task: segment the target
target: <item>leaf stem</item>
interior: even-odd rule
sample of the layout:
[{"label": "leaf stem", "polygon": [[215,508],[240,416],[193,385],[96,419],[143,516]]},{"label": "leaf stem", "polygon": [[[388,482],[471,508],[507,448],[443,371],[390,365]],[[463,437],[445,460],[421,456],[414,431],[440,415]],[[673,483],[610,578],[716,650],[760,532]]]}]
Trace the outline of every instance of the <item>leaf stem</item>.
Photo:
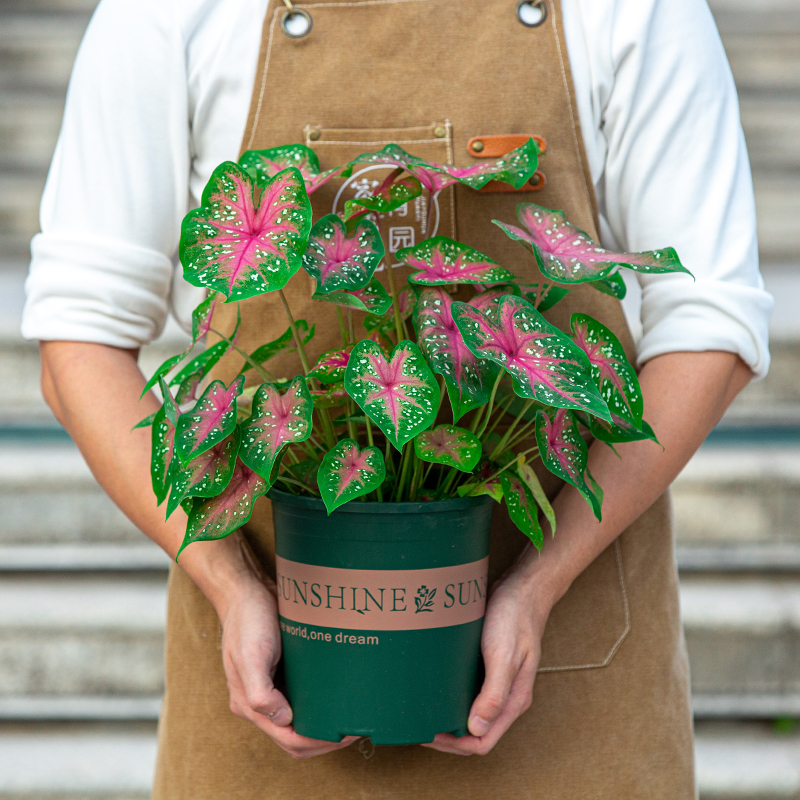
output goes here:
[{"label": "leaf stem", "polygon": [[538,450],[538,446],[535,446],[519,454],[512,460],[498,470],[480,482],[484,483],[489,482],[498,476],[507,469],[519,462],[523,457],[532,452]]},{"label": "leaf stem", "polygon": [[348,325],[350,341],[355,342],[356,340],[354,329],[354,321],[353,314],[352,310],[348,308],[347,312],[348,318]]},{"label": "leaf stem", "polygon": [[489,401],[487,405],[483,423],[480,432],[476,433],[477,425],[480,418],[480,414],[477,414],[475,419],[472,424],[471,431],[476,434],[478,438],[482,437],[486,428],[493,409],[494,401],[500,382],[503,376],[503,371],[501,370],[498,375],[492,390]]},{"label": "leaf stem", "polygon": [[336,311],[341,333],[342,339],[342,344],[343,348],[347,347],[350,342],[349,340],[342,313],[341,309],[337,304]]},{"label": "leaf stem", "polygon": [[[371,423],[369,417],[365,415],[366,423],[366,429],[368,445],[371,447],[374,447],[374,441]],[[375,490],[378,503],[379,502],[383,502],[383,496],[382,489],[380,485],[378,485]]]},{"label": "leaf stem", "polygon": [[523,417],[534,401],[530,399],[523,404],[523,407],[512,422],[498,444],[489,457],[490,461],[495,460],[503,451],[507,446],[512,434]]},{"label": "leaf stem", "polygon": [[398,294],[394,277],[393,270],[389,262],[388,253],[385,257],[386,267],[388,271],[388,276],[393,304],[393,308],[395,324],[395,329],[398,345],[403,339],[403,322],[399,307]]},{"label": "leaf stem", "polygon": [[230,346],[250,364],[266,382],[271,382],[275,380],[274,377],[240,348],[229,338],[217,330],[210,327],[209,331],[218,336]]}]

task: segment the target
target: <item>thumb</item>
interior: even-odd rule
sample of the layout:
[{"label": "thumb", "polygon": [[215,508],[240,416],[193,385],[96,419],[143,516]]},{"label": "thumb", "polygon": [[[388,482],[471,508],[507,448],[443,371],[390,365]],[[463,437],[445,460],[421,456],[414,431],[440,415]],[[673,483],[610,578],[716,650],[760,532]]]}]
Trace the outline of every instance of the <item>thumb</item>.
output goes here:
[{"label": "thumb", "polygon": [[473,704],[470,712],[468,724],[470,733],[474,736],[481,737],[486,735],[494,722],[501,714],[507,703],[513,682],[519,670],[513,663],[505,659],[501,659],[485,656],[486,676],[480,692]]},{"label": "thumb", "polygon": [[253,712],[267,717],[273,724],[283,727],[291,724],[293,715],[290,705],[284,695],[274,686],[268,670],[268,666],[263,660],[259,659],[252,662],[246,661],[240,665],[238,670],[247,704]]}]

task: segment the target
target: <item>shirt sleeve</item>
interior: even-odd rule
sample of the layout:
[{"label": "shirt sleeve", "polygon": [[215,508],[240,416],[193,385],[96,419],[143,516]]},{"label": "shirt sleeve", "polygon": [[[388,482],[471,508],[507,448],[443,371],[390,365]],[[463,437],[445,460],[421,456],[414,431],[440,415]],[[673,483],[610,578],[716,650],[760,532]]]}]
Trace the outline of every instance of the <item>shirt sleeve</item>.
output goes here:
[{"label": "shirt sleeve", "polygon": [[755,209],[751,175],[733,78],[711,13],[703,0],[620,0],[608,4],[615,16],[608,28],[609,66],[613,76],[602,102],[601,129],[606,141],[606,160],[599,191],[604,242],[633,252],[673,246],[695,279],[682,275],[637,276],[642,294],[639,364],[667,352],[719,350],[738,353],[759,378],[765,375],[769,365],[768,326],[773,304],[759,273]]},{"label": "shirt sleeve", "polygon": [[101,0],[81,44],[68,90],[63,123],[41,204],[41,233],[34,238],[22,328],[27,339],[92,341],[132,349],[153,340],[161,331],[166,320],[181,220],[186,210],[190,149],[185,52],[179,25],[174,22],[174,3],[161,0]]}]

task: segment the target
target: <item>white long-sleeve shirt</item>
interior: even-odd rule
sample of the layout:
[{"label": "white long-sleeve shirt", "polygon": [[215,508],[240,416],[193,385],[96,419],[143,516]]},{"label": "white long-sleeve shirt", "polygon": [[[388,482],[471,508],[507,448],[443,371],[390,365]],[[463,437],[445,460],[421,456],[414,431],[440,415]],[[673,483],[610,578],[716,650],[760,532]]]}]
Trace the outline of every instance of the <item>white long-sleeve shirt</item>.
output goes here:
[{"label": "white long-sleeve shirt", "polygon": [[[34,238],[22,332],[28,339],[92,341],[131,349],[150,342],[162,331],[169,310],[189,330],[191,311],[205,292],[184,282],[176,255],[182,217],[197,204],[211,171],[223,160],[236,160],[250,101],[267,0],[101,0],[80,48],[70,84],[62,128],[42,201],[40,234]],[[706,0],[563,0],[564,25],[586,151],[600,206],[602,244],[615,249],[644,250],[673,246],[696,279],[675,275],[627,277],[641,286],[641,305],[625,302],[631,328],[638,333],[638,363],[667,352],[714,350],[737,352],[760,378],[769,368],[768,323],[773,304],[759,273],[752,183],[734,83]]]}]

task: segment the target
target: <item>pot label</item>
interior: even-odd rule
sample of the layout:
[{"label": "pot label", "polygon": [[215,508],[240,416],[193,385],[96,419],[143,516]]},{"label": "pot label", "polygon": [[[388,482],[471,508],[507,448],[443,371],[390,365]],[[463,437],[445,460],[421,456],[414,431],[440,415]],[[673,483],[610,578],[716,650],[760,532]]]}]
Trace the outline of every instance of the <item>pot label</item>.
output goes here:
[{"label": "pot label", "polygon": [[419,570],[365,570],[332,568],[295,562],[277,556],[276,561],[279,615],[286,619],[307,625],[355,630],[390,631],[428,629],[464,624],[483,618],[487,593],[488,558],[462,565]]}]

